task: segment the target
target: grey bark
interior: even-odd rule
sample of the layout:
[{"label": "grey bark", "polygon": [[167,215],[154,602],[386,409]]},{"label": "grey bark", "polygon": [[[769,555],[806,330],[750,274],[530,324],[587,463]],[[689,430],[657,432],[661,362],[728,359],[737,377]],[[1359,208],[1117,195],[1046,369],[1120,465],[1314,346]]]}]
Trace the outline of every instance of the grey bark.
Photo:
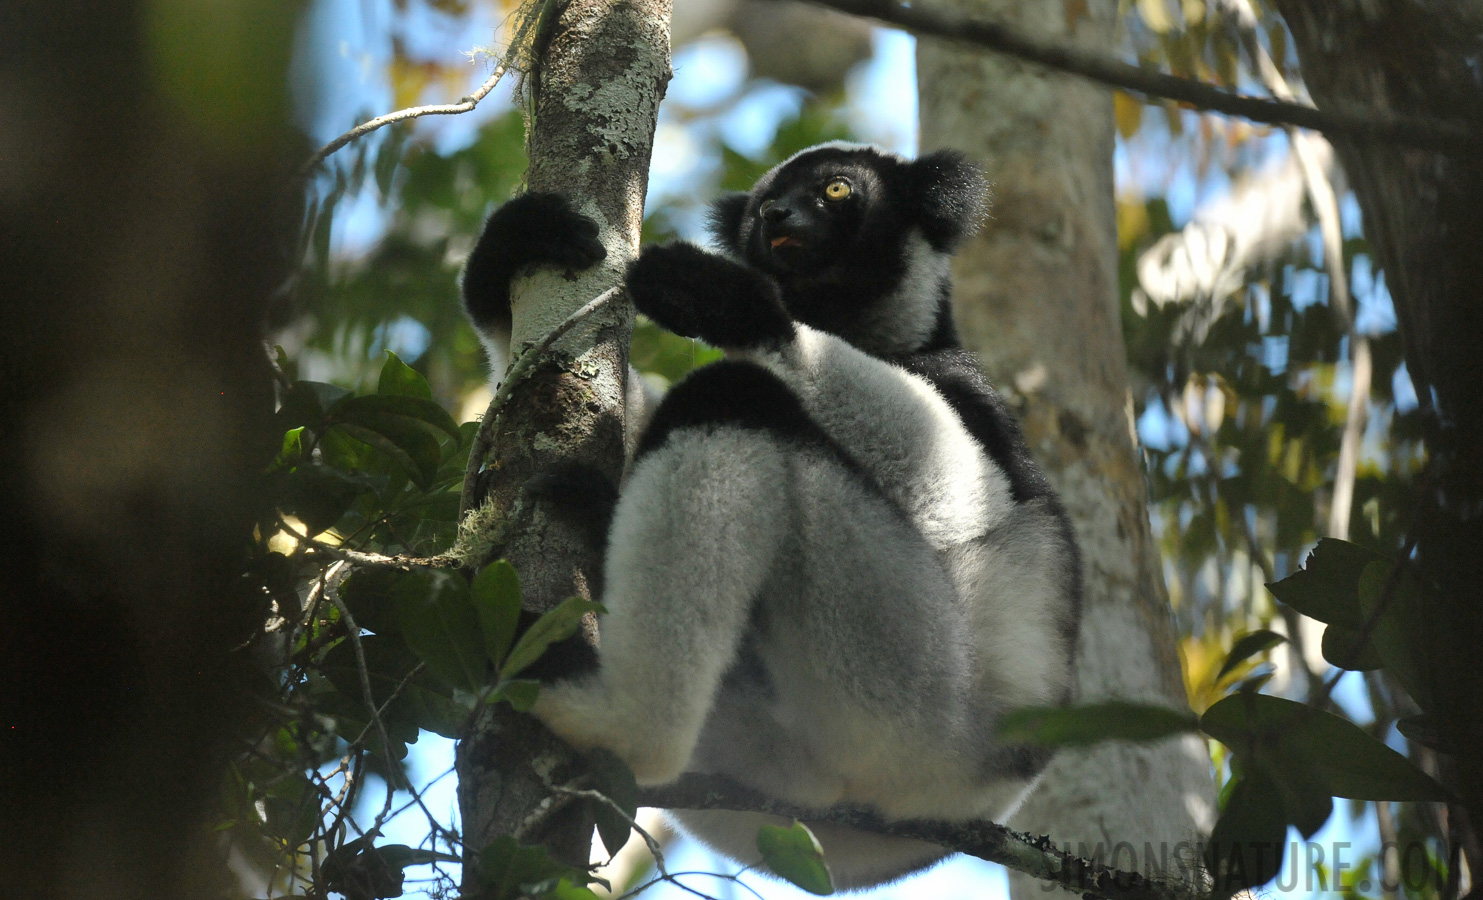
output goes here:
[{"label": "grey bark", "polygon": [[[992,380],[1018,405],[1028,440],[1067,504],[1085,557],[1086,600],[1077,680],[1082,701],[1116,696],[1184,708],[1186,701],[1157,550],[1151,540],[1120,325],[1112,170],[1113,126],[1111,95],[1102,88],[955,45],[923,38],[917,47],[923,151],[953,145],[983,163],[994,188],[994,206],[984,231],[956,259],[958,324]],[[1208,755],[1199,739],[1150,745],[1104,744],[1086,752],[1062,751],[1012,825],[1116,866],[1156,873],[1160,851],[1170,860],[1213,823],[1213,788]],[[1030,34],[1097,48],[1114,46],[1115,12],[1112,6],[1018,0],[958,0],[953,10],[1013,25]],[[1010,875],[1015,896],[1038,897],[1044,888],[1032,879]],[[1145,844],[1153,847],[1153,867],[1145,856]]]},{"label": "grey bark", "polygon": [[255,475],[273,458],[271,377],[261,339],[264,304],[282,278],[294,223],[292,145],[285,84],[296,5],[224,2],[211,10],[245,26],[227,41],[186,4],[17,0],[0,7],[0,495],[0,724],[0,892],[14,898],[198,898],[224,895],[231,887],[214,833],[222,775],[248,711],[248,654],[232,652],[262,623],[258,601],[234,588],[260,507]]},{"label": "grey bark", "polygon": [[[600,224],[607,256],[603,263],[568,280],[562,273],[543,271],[516,281],[513,292],[513,350],[536,341],[582,305],[621,281],[624,268],[637,252],[652,141],[660,101],[669,78],[669,0],[575,0],[564,7],[545,44],[532,85],[534,99],[528,179],[530,189],[565,193]],[[521,575],[527,608],[542,612],[574,593],[585,595],[601,561],[576,529],[526,502],[521,490],[531,476],[563,462],[581,462],[619,478],[623,459],[623,395],[632,309],[620,298],[557,342],[503,410],[462,536],[480,562],[506,557]],[[519,831],[548,793],[544,779],[563,780],[574,772],[568,750],[531,718],[500,704],[482,709],[460,742],[456,760],[466,850],[470,858],[497,836]],[[554,817],[527,835],[571,864],[587,864],[592,821],[575,812]],[[465,868],[465,893],[478,892],[472,864]]]}]

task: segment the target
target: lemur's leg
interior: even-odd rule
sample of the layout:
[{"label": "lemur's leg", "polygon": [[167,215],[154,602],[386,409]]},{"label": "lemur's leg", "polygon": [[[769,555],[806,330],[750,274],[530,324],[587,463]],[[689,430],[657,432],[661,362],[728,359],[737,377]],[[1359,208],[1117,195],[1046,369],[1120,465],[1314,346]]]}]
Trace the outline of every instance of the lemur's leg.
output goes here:
[{"label": "lemur's leg", "polygon": [[670,392],[655,417],[615,509],[605,564],[606,582],[602,600],[609,612],[601,619],[598,672],[585,678],[544,687],[533,712],[558,734],[579,748],[605,747],[624,758],[642,783],[662,783],[678,776],[690,760],[724,673],[731,666],[764,583],[794,522],[788,459],[794,448],[780,439],[770,420],[790,403],[783,387],[758,367],[743,363],[719,363],[697,372]]},{"label": "lemur's leg", "polygon": [[508,357],[511,330],[510,281],[523,267],[545,265],[572,270],[586,269],[605,258],[606,250],[598,239],[598,223],[577,211],[567,199],[555,193],[527,193],[509,200],[491,215],[466,263],[462,279],[463,306],[493,360],[503,361]]}]

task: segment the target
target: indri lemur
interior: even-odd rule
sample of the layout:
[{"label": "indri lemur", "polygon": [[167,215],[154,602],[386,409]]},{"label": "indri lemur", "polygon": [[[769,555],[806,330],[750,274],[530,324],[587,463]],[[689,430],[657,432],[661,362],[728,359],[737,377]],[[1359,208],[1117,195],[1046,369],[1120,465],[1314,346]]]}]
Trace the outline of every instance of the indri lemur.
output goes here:
[{"label": "indri lemur", "polygon": [[[640,438],[608,526],[597,668],[544,687],[532,712],[576,747],[612,749],[648,784],[665,783],[685,772],[718,773],[802,807],[872,806],[887,818],[1004,819],[1016,806],[1048,760],[1047,752],[997,742],[995,728],[1007,708],[1065,702],[1070,692],[1080,604],[1080,559],[1063,508],[1029,455],[1015,419],[957,339],[950,306],[949,256],[978,223],[986,190],[981,174],[955,152],[939,152],[911,161],[867,145],[827,144],[801,152],[764,175],[751,192],[725,196],[711,210],[716,253],[685,243],[647,248],[627,272],[627,288],[638,310],[666,329],[724,348],[728,358],[693,372],[665,395]],[[509,330],[508,279],[525,265],[583,268],[603,258],[596,225],[555,194],[526,194],[495,212],[469,262],[464,281],[466,309],[488,343],[503,350]],[[928,865],[945,854],[931,845],[816,823],[814,829],[840,887],[869,887]],[[684,828],[741,862],[756,863],[757,813],[676,812]]]}]

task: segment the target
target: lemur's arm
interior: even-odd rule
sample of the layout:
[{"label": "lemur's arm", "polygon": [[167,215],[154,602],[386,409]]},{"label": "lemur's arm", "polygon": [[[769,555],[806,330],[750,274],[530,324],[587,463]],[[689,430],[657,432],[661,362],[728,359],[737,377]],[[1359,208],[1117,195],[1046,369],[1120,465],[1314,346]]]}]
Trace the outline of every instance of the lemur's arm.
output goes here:
[{"label": "lemur's arm", "polygon": [[688,243],[681,242],[645,249],[628,270],[627,286],[636,308],[664,328],[682,336],[699,338],[715,346],[734,350],[790,341],[795,335],[795,325],[783,305],[777,285],[764,273]]},{"label": "lemur's arm", "polygon": [[467,315],[485,340],[508,344],[511,327],[510,280],[523,268],[534,265],[546,265],[572,270],[586,269],[605,258],[606,250],[598,239],[599,227],[593,220],[577,211],[567,199],[555,193],[526,193],[508,201],[490,216],[478,241],[468,258],[462,280],[463,302]]}]

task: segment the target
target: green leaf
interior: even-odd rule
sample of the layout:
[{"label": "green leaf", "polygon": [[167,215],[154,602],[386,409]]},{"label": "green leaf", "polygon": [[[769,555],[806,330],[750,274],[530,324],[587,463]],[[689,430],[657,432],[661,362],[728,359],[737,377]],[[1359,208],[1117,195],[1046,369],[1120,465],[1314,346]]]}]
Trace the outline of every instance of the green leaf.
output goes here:
[{"label": "green leaf", "polygon": [[1381,668],[1385,664],[1370,642],[1362,640],[1359,632],[1340,625],[1330,625],[1325,628],[1322,638],[1321,648],[1324,659],[1336,667],[1349,670],[1369,671]]},{"label": "green leaf", "polygon": [[567,878],[561,878],[553,885],[540,891],[536,896],[544,900],[600,900],[597,894],[587,887],[573,884]]},{"label": "green leaf", "polygon": [[1296,784],[1311,780],[1333,796],[1364,800],[1446,800],[1448,792],[1408,760],[1346,719],[1288,700],[1261,694],[1243,693],[1226,697],[1209,708],[1199,721],[1201,729],[1256,765]]},{"label": "green leaf", "polygon": [[352,423],[335,423],[333,429],[376,449],[388,456],[407,476],[424,489],[430,487],[437,474],[441,453],[437,440],[431,434],[420,428],[401,425],[392,418],[380,422],[375,429]]},{"label": "green leaf", "polygon": [[299,464],[304,458],[303,439],[304,425],[287,430],[284,435],[279,454],[272,464],[268,467],[267,472],[273,472],[290,468]]},{"label": "green leaf", "polygon": [[425,377],[401,361],[394,352],[386,350],[387,358],[383,365],[379,377],[377,391],[378,395],[390,395],[411,397],[431,400],[432,396],[430,387]]},{"label": "green leaf", "polygon": [[354,570],[341,585],[340,596],[349,607],[359,626],[381,636],[397,635],[400,631],[399,612],[394,596],[396,586],[410,574],[397,569],[376,567],[365,567]]},{"label": "green leaf", "polygon": [[1034,744],[1047,747],[1088,745],[1107,740],[1146,742],[1198,729],[1198,721],[1191,713],[1174,710],[1167,707],[1118,701],[1073,706],[1028,708],[1013,710],[1005,715],[999,726],[998,737],[1005,742]]},{"label": "green leaf", "polygon": [[497,670],[506,657],[519,623],[522,598],[520,582],[514,567],[503,559],[485,566],[474,579],[471,588],[472,597],[478,614],[488,658]]},{"label": "green leaf", "polygon": [[592,806],[598,832],[609,855],[616,855],[631,837],[632,829],[630,822],[636,814],[638,805],[638,788],[633,772],[622,760],[610,751],[598,750],[589,756],[589,768],[594,780],[594,788],[619,806],[627,818],[606,804],[594,802]]},{"label": "green leaf", "polygon": [[1275,785],[1261,774],[1248,772],[1240,777],[1234,787],[1206,846],[1206,864],[1215,881],[1215,896],[1228,896],[1236,891],[1265,884],[1278,874],[1285,850],[1287,825],[1280,795]]},{"label": "green leaf", "polygon": [[1409,740],[1440,752],[1456,755],[1461,752],[1462,743],[1452,740],[1446,730],[1439,726],[1437,719],[1433,715],[1421,714],[1401,718],[1396,723],[1397,729]]},{"label": "green leaf", "polygon": [[1377,561],[1366,567],[1362,575],[1359,588],[1359,603],[1365,620],[1370,621],[1369,642],[1388,670],[1423,709],[1433,707],[1429,686],[1431,679],[1427,670],[1433,658],[1427,654],[1428,642],[1425,634],[1426,614],[1421,597],[1421,586],[1408,566],[1396,574],[1394,564],[1384,561]]},{"label": "green leaf", "polygon": [[393,394],[377,394],[344,398],[328,409],[327,415],[335,421],[350,422],[373,428],[388,418],[400,418],[413,420],[440,430],[456,441],[461,439],[461,433],[458,425],[447,411],[437,403],[427,398]]},{"label": "green leaf", "polygon": [[394,594],[398,609],[401,631],[407,643],[437,677],[454,687],[477,691],[486,681],[487,663],[477,615],[469,598],[468,583],[459,575],[442,571],[412,572],[396,586]]},{"label": "green leaf", "polygon": [[[584,884],[592,880],[585,870],[573,868],[550,858],[545,850],[538,846],[523,847],[511,836],[505,835],[497,838],[478,853],[477,862],[479,878],[484,890],[480,895],[481,900],[517,900],[526,894],[538,894],[538,890],[527,890],[527,886],[542,886],[548,892],[553,891],[562,878],[574,884]],[[542,882],[553,882],[547,886]]]},{"label": "green leaf", "polygon": [[1286,637],[1270,630],[1262,629],[1245,634],[1234,642],[1233,646],[1215,680],[1219,683],[1227,675],[1244,662],[1252,657],[1265,652],[1280,643],[1286,641]]},{"label": "green leaf", "polygon": [[1314,619],[1331,624],[1339,624],[1357,631],[1363,626],[1358,600],[1361,575],[1368,564],[1379,559],[1377,555],[1352,543],[1323,537],[1306,560],[1303,569],[1280,581],[1266,585],[1281,602]]},{"label": "green leaf", "polygon": [[319,534],[333,526],[362,492],[369,489],[362,482],[331,467],[320,465],[301,465],[287,473],[280,489],[278,507],[284,514],[299,519],[310,537]]},{"label": "green leaf", "polygon": [[294,427],[307,426],[317,430],[325,415],[325,411],[350,394],[348,390],[332,384],[297,380],[284,394],[275,420],[286,430]]},{"label": "green leaf", "polygon": [[[379,708],[396,694],[384,717],[391,738],[415,742],[418,728],[456,739],[467,720],[470,708],[448,695],[452,692],[427,670],[403,684],[418,658],[403,642],[392,637],[362,635],[361,644],[373,698]],[[341,695],[339,702],[325,698],[326,711],[348,721],[355,720],[357,731],[367,720],[358,667],[351,643],[345,640],[330,650],[320,665],[320,671]],[[347,740],[355,738],[353,733],[346,736]]]},{"label": "green leaf", "polygon": [[540,682],[535,680],[523,679],[513,679],[500,682],[488,698],[487,702],[492,703],[503,701],[509,702],[513,708],[521,712],[528,712],[533,706],[539,694]]},{"label": "green leaf", "polygon": [[779,876],[802,889],[816,895],[829,895],[834,893],[832,878],[823,856],[822,848],[810,830],[800,822],[795,821],[790,827],[764,825],[760,827],[757,836],[757,847],[769,869]]},{"label": "green leaf", "polygon": [[600,603],[574,596],[564,601],[544,614],[524,633],[505,659],[499,675],[503,679],[509,679],[531,665],[543,654],[549,645],[569,638],[576,633],[583,615],[589,612],[600,613],[606,611]]}]

